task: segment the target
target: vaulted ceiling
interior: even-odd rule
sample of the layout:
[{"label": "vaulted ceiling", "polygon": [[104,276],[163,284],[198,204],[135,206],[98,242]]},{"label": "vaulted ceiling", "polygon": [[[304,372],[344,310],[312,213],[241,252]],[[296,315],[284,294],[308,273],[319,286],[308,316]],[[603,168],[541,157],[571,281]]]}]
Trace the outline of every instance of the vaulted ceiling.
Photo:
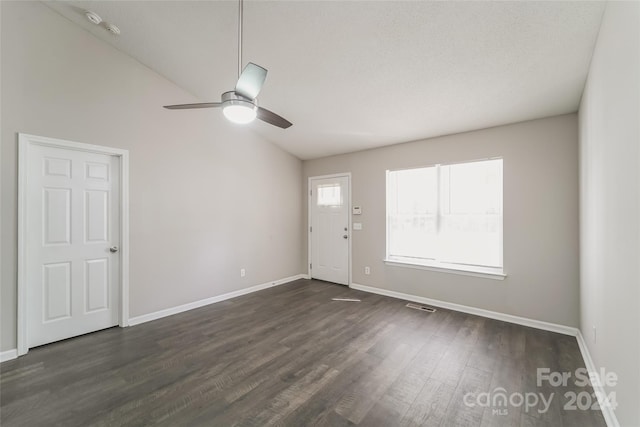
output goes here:
[{"label": "vaulted ceiling", "polygon": [[[320,1],[261,1],[245,2],[244,62],[255,62],[270,70],[259,103],[295,123],[286,131],[258,121],[247,126],[247,132],[255,132],[303,160],[577,111],[604,8],[604,2],[534,2]],[[45,4],[204,101],[219,101],[222,92],[232,89],[237,78],[237,1],[58,1]],[[91,9],[120,28],[123,33],[117,37],[86,21],[83,10]],[[222,114],[219,110],[173,112],[177,114]],[[191,99],[166,99],[166,104],[187,102]]]}]

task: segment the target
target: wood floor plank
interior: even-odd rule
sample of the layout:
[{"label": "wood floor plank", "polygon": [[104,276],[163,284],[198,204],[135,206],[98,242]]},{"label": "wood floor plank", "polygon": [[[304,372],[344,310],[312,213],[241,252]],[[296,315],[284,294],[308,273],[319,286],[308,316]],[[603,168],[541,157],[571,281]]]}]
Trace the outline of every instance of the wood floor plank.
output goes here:
[{"label": "wood floor plank", "polygon": [[474,401],[471,399],[467,399],[466,395],[477,396],[481,393],[488,392],[491,374],[484,371],[468,367],[463,370],[461,378],[451,399],[445,415],[445,422],[447,426],[477,426],[481,424],[484,411],[484,408],[478,405],[472,406],[467,404],[468,400]]},{"label": "wood floor plank", "polygon": [[367,374],[374,370],[376,366],[380,364],[381,360],[364,352],[354,352],[351,357],[343,362],[341,373],[334,381],[326,385],[315,394],[313,399],[308,400],[287,417],[283,422],[284,425],[299,426],[352,425],[353,423],[335,412],[335,409],[342,396],[343,391],[356,385],[362,376]]},{"label": "wood floor plank", "polygon": [[431,379],[428,379],[420,392],[409,407],[404,416],[401,420],[400,425],[404,427],[433,426],[438,426],[444,424],[447,409],[455,391],[455,387],[448,384]]},{"label": "wood floor plank", "polygon": [[432,379],[449,384],[453,387],[457,387],[460,380],[472,353],[472,349],[465,347],[460,347],[448,346],[443,356],[434,370],[431,376]]},{"label": "wood floor plank", "polygon": [[472,353],[467,363],[468,366],[483,370],[492,373],[501,358],[501,354],[503,354],[503,337],[505,333],[504,323],[490,319],[486,319],[481,325],[478,334],[478,339],[473,348]]},{"label": "wood floor plank", "polygon": [[[523,388],[525,373],[525,363],[524,358],[515,358],[504,356],[498,356],[496,362],[498,368],[494,370],[490,386],[489,391],[494,394],[502,392],[507,398],[513,393],[519,393]],[[507,401],[504,406],[498,401],[498,405],[484,408],[484,411],[481,425],[484,427],[496,427],[500,426],[507,427],[517,425],[521,422],[522,407],[510,405]]]},{"label": "wood floor plank", "polygon": [[[331,382],[339,375],[339,371],[333,369],[326,365],[319,365],[305,375],[300,379],[275,396],[271,401],[268,407],[261,410],[257,415],[248,417],[250,425],[257,426],[272,425],[278,422],[292,413],[303,404],[313,397],[322,387]],[[240,425],[249,425],[247,424],[237,424]]]},{"label": "wood floor plank", "polygon": [[387,426],[395,424],[402,419],[425,385],[446,350],[448,343],[440,338],[435,337],[428,342],[404,369],[366,416],[362,422],[363,425],[373,425]]},{"label": "wood floor plank", "polygon": [[[364,376],[352,387],[346,390],[342,398],[338,403],[335,412],[356,424],[360,423],[367,413],[384,394],[389,386],[394,382],[405,366],[407,366],[420,350],[421,346],[410,346],[403,343],[391,353],[369,374]],[[366,389],[366,394],[361,391]]]}]

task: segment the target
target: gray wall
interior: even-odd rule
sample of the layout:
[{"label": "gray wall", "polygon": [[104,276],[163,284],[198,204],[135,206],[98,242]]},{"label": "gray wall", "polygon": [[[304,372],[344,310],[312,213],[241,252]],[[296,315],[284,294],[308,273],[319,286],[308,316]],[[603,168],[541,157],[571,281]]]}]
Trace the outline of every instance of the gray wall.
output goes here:
[{"label": "gray wall", "polygon": [[[303,162],[303,172],[306,187],[307,177],[342,172],[352,172],[352,204],[361,206],[364,212],[353,221],[363,222],[363,231],[353,231],[353,282],[361,284],[569,326],[578,326],[579,319],[578,296],[578,137],[577,116],[573,114],[488,129]],[[385,170],[449,162],[461,162],[495,156],[504,157],[504,265],[508,277],[503,281],[384,265],[385,249]],[[371,266],[371,275],[364,275],[364,266]]]},{"label": "gray wall", "polygon": [[640,2],[609,2],[605,12],[580,109],[581,203],[581,329],[596,367],[617,373],[619,379],[618,384],[606,391],[615,392],[619,404],[616,415],[621,426],[640,426],[640,251]]},{"label": "gray wall", "polygon": [[[17,131],[130,150],[131,275],[130,315],[137,316],[300,273],[301,257],[301,161],[251,133],[250,128],[234,126],[224,120],[220,111],[207,110],[179,112],[162,109],[162,105],[174,102],[197,102],[194,98],[168,81],[61,17],[39,2],[1,3],[2,164],[1,275],[1,351],[15,348],[16,311]],[[239,268],[247,268],[247,277],[240,279]]]}]

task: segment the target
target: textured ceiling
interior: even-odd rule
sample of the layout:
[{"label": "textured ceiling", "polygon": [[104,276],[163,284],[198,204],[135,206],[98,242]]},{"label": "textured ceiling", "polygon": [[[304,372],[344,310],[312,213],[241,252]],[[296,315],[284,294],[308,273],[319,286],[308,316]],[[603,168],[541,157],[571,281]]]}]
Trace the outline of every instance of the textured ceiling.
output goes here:
[{"label": "textured ceiling", "polygon": [[[604,2],[444,2],[264,1],[245,1],[244,61],[259,64],[270,70],[259,103],[295,123],[287,131],[259,122],[250,124],[247,131],[257,133],[300,158],[308,159],[577,111],[604,7]],[[237,3],[224,1],[59,1],[45,4],[205,101],[218,101],[222,92],[232,89],[237,77]],[[122,36],[115,37],[84,19],[83,9],[90,9],[121,28]],[[190,99],[166,99],[166,104],[182,103]],[[177,114],[194,114],[193,110],[173,112]],[[222,114],[217,109],[204,114]]]}]

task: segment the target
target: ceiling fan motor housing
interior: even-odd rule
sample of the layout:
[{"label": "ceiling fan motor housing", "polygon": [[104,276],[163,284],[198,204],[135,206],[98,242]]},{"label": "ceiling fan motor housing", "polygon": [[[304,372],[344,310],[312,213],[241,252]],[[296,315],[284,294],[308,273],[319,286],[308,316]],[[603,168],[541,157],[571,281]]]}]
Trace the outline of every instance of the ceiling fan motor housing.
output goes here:
[{"label": "ceiling fan motor housing", "polygon": [[257,99],[252,100],[248,98],[242,96],[238,94],[234,91],[230,91],[223,93],[221,99],[223,106],[230,105],[241,105],[250,108],[257,109]]}]

